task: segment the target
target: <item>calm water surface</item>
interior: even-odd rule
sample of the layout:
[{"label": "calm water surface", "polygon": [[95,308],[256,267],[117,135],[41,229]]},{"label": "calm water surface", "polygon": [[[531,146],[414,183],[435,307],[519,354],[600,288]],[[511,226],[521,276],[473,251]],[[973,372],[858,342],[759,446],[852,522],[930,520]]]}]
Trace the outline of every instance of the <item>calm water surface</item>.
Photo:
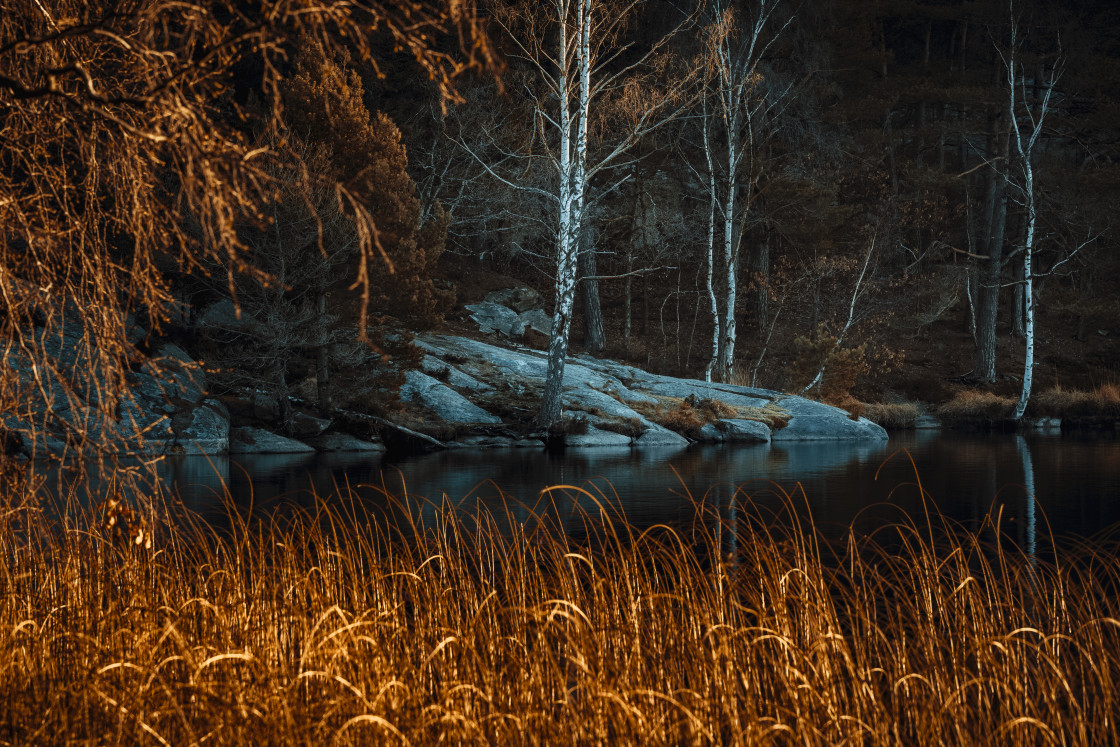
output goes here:
[{"label": "calm water surface", "polygon": [[900,510],[920,519],[923,509],[918,480],[932,504],[946,516],[970,526],[1002,508],[1005,523],[1024,545],[1032,545],[1034,536],[1051,531],[1057,535],[1092,535],[1120,522],[1120,440],[1115,435],[981,436],[952,433],[921,432],[895,436],[885,443],[814,443],[740,447],[694,447],[684,450],[587,449],[552,455],[538,450],[454,450],[396,460],[359,455],[278,455],[226,458],[174,458],[161,467],[164,484],[191,509],[218,522],[225,512],[221,497],[227,489],[238,506],[281,511],[285,504],[311,505],[311,490],[328,497],[340,485],[349,485],[375,502],[385,500],[379,489],[420,499],[513,506],[514,515],[527,515],[531,508],[556,512],[562,519],[578,507],[594,508],[594,500],[574,490],[556,490],[542,496],[542,489],[556,485],[577,486],[620,506],[630,521],[638,525],[685,521],[694,515],[694,500],[702,498],[729,510],[744,510],[742,500],[731,508],[731,496],[750,497],[747,510],[765,514],[782,509],[784,492],[829,535],[840,536],[850,524],[864,531],[898,520]]}]

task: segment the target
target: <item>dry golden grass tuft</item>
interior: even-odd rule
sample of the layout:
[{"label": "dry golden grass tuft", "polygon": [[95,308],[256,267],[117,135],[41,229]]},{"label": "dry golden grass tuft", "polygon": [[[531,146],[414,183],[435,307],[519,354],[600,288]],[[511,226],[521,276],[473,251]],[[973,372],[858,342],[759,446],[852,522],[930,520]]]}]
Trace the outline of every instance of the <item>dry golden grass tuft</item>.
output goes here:
[{"label": "dry golden grass tuft", "polygon": [[778,405],[772,402],[762,407],[735,407],[715,398],[699,398],[692,396],[685,398],[655,395],[658,404],[627,403],[637,411],[657,424],[691,438],[697,438],[704,425],[723,419],[747,419],[764,423],[773,430],[783,428],[790,419],[789,413]]},{"label": "dry golden grass tuft", "polygon": [[94,521],[82,529],[63,527],[36,511],[17,511],[0,526],[0,661],[0,739],[6,743],[283,744],[861,744],[1114,744],[1120,742],[1120,600],[1120,559],[1112,551],[1082,549],[1053,563],[983,544],[979,534],[948,526],[936,531],[901,523],[890,541],[852,535],[832,553],[810,526],[756,522],[748,497],[740,495],[739,523],[731,524],[698,506],[699,521],[692,528],[636,530],[606,511],[563,521],[584,530],[578,542],[559,528],[554,514],[457,513],[448,507],[428,507],[425,529],[400,505],[384,513],[343,495],[260,525],[234,521],[230,532],[162,527],[154,550],[116,540]]},{"label": "dry golden grass tuft", "polygon": [[985,424],[1007,420],[1012,417],[1016,402],[1016,398],[999,396],[993,393],[975,390],[964,390],[959,392],[949,401],[939,406],[936,413],[943,423],[950,425]]},{"label": "dry golden grass tuft", "polygon": [[1031,404],[1031,411],[1038,415],[1065,418],[1120,417],[1120,383],[1108,383],[1090,391],[1065,389],[1060,386],[1055,386],[1036,395]]},{"label": "dry golden grass tuft", "polygon": [[921,413],[919,408],[916,404],[908,402],[899,403],[873,403],[865,404],[862,413],[864,417],[888,429],[903,429],[912,428],[916,420]]}]

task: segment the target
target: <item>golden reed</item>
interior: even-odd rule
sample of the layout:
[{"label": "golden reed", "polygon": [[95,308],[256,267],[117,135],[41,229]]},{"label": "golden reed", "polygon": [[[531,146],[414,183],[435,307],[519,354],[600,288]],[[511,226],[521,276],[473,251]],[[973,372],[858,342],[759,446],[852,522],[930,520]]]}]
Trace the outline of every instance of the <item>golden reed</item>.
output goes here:
[{"label": "golden reed", "polygon": [[[543,509],[470,510],[444,503],[411,510],[385,493],[357,499],[358,489],[259,519],[231,518],[227,529],[216,530],[188,517],[136,533],[137,515],[90,513],[72,525],[35,510],[11,509],[0,526],[0,744],[315,744],[651,744],[972,745],[1103,744],[1120,742],[1120,622],[1117,615],[1120,562],[1111,552],[1078,545],[1044,561],[989,541],[999,517],[970,532],[943,520],[907,522],[831,545],[789,508],[783,521],[762,520],[741,492],[735,524],[701,498],[693,527],[636,529],[601,496],[568,487],[545,491]],[[576,513],[558,509],[561,492],[589,508]]]}]

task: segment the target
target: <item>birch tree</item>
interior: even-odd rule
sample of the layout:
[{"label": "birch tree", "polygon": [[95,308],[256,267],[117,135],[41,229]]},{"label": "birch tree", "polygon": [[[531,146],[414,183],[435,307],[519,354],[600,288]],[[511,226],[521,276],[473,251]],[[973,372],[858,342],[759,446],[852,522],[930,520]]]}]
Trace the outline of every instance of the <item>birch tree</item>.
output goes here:
[{"label": "birch tree", "polygon": [[1010,45],[1003,57],[1006,73],[1009,118],[1015,158],[1014,171],[1018,172],[1020,182],[1016,185],[1026,212],[1024,243],[1018,250],[1022,255],[1022,287],[1025,349],[1023,378],[1020,396],[1014,411],[1014,420],[1022,419],[1029,400],[1033,379],[1035,340],[1035,314],[1033,260],[1036,227],[1038,214],[1032,157],[1036,145],[1042,132],[1045,119],[1050,110],[1054,87],[1061,74],[1061,56],[1050,67],[1044,79],[1033,81],[1037,92],[1034,102],[1028,92],[1028,80],[1022,64],[1016,60],[1018,49],[1018,26],[1014,17],[1014,6],[1011,2],[1010,9],[1012,15]]},{"label": "birch tree", "polygon": [[742,232],[750,209],[750,194],[761,176],[758,160],[759,150],[768,136],[765,126],[785,104],[793,86],[772,87],[766,79],[764,56],[793,20],[792,14],[774,29],[779,20],[775,15],[781,0],[760,0],[745,26],[729,0],[716,0],[711,9],[712,19],[705,31],[703,102],[701,116],[709,205],[706,293],[714,324],[711,356],[705,370],[705,380],[711,380],[714,371],[719,381],[729,381],[734,373],[737,327],[736,310]]},{"label": "birch tree", "polygon": [[[596,177],[622,172],[622,176],[599,191],[606,195],[628,178],[629,153],[642,137],[676,117],[684,109],[683,94],[687,81],[672,76],[665,64],[665,51],[673,32],[657,40],[646,51],[637,54],[621,37],[646,4],[640,0],[551,0],[547,3],[525,2],[499,7],[495,14],[498,24],[507,32],[516,52],[512,54],[532,73],[523,90],[532,103],[534,124],[539,141],[524,158],[543,159],[554,178],[550,189],[520,182],[518,175],[507,174],[480,159],[480,163],[493,176],[526,192],[546,199],[555,218],[555,297],[546,379],[537,421],[542,427],[552,424],[561,415],[564,371],[579,273],[581,247],[586,247],[589,186]],[[614,138],[595,138],[593,131],[605,131],[604,118],[613,115],[627,121]]]}]

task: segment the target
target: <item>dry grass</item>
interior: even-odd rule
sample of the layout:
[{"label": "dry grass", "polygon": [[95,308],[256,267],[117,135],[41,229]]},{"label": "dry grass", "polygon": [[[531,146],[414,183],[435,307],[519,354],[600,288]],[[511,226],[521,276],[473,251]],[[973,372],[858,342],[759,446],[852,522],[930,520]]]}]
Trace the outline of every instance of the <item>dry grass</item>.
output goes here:
[{"label": "dry grass", "polygon": [[697,439],[702,426],[723,419],[744,419],[762,422],[775,431],[785,426],[790,418],[789,412],[772,402],[760,408],[752,407],[736,407],[714,398],[684,398],[654,395],[658,403],[627,403],[636,411],[657,424],[693,439]]},{"label": "dry grass", "polygon": [[964,390],[956,394],[953,399],[939,406],[936,413],[940,420],[947,425],[989,424],[1009,420],[1012,416],[1016,402],[1016,398],[1000,396],[989,392],[973,390]]},{"label": "dry grass", "polygon": [[864,405],[862,413],[864,417],[888,429],[902,429],[913,428],[915,422],[921,413],[920,409],[916,404],[907,402],[899,403],[870,403]]},{"label": "dry grass", "polygon": [[6,743],[281,744],[959,744],[1114,744],[1120,741],[1120,603],[1120,559],[1106,550],[1049,563],[982,544],[976,534],[946,526],[943,533],[903,524],[888,545],[852,535],[833,557],[808,526],[781,530],[754,520],[749,500],[741,495],[740,522],[731,526],[706,512],[693,529],[633,529],[620,520],[583,516],[584,540],[575,540],[544,515],[459,514],[445,506],[428,509],[428,530],[398,512],[391,523],[340,497],[263,526],[235,522],[232,532],[158,528],[153,550],[129,543],[127,531],[59,527],[34,511],[9,512],[0,530],[3,581],[0,602],[0,739]]},{"label": "dry grass", "polygon": [[640,437],[645,432],[646,427],[640,419],[632,417],[622,417],[602,416],[596,423],[596,427],[601,430],[614,432],[634,438]]},{"label": "dry grass", "polygon": [[1110,383],[1102,385],[1091,391],[1064,389],[1060,386],[1055,386],[1036,395],[1031,402],[1031,412],[1038,415],[1065,418],[1091,418],[1095,417],[1114,418],[1120,417],[1120,383]]}]

